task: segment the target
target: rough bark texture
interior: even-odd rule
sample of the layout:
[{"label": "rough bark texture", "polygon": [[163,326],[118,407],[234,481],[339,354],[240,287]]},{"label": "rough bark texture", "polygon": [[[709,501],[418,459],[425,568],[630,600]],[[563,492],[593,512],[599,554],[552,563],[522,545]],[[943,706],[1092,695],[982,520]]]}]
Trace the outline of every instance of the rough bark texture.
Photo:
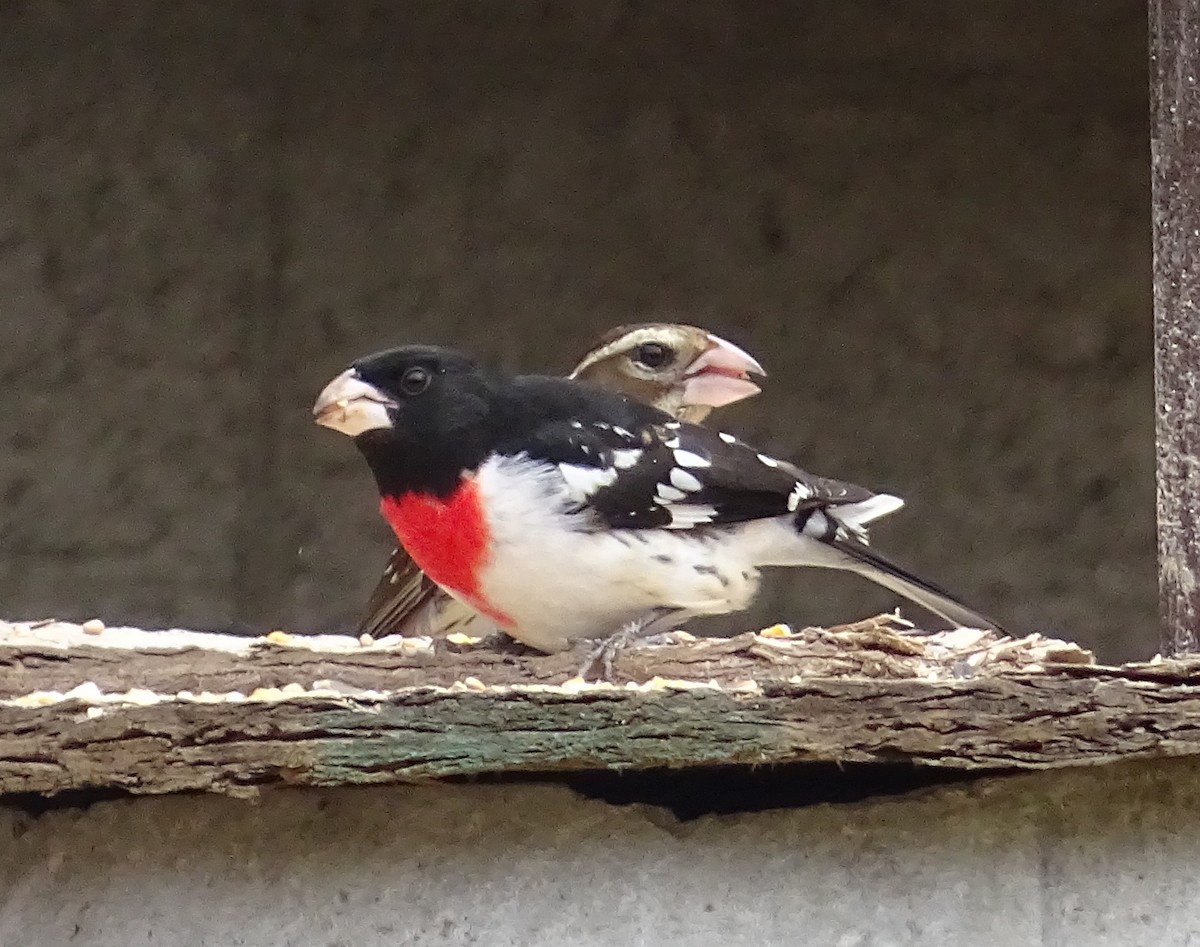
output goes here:
[{"label": "rough bark texture", "polygon": [[1200,320],[1200,86],[1200,5],[1194,0],[1153,0],[1150,6],[1154,244],[1155,382],[1157,409],[1157,503],[1161,607],[1164,623],[1163,652],[1169,654],[1195,653],[1200,639],[1200,534],[1195,511],[1200,510]]},{"label": "rough bark texture", "polygon": [[[568,660],[469,647],[387,644],[320,650],[285,637],[223,652],[217,647],[181,646],[181,633],[107,632],[80,646],[79,626],[59,626],[40,636],[37,628],[12,626],[0,639],[0,791],[46,793],[105,786],[147,794],[192,790],[244,792],[273,783],[328,785],[417,781],[484,773],[813,761],[897,762],[967,769],[1037,768],[1102,763],[1122,758],[1200,753],[1200,663],[1167,662],[1114,668],[1090,664],[1090,655],[1071,645],[1034,636],[1014,641],[966,631],[921,637],[904,637],[877,620],[829,630],[810,629],[782,638],[754,634],[634,650],[621,656],[619,686],[572,683]],[[232,639],[198,635],[225,647]]]}]

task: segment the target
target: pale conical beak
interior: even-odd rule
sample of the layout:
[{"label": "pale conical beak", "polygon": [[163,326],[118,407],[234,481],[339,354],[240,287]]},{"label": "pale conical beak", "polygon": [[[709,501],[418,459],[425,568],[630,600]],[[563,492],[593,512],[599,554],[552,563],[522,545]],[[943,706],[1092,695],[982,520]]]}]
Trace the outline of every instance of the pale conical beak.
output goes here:
[{"label": "pale conical beak", "polygon": [[756,359],[737,346],[715,335],[708,333],[709,345],[688,367],[685,373],[683,404],[718,408],[760,393],[760,387],[749,379],[750,374],[764,377],[766,373]]},{"label": "pale conical beak", "polygon": [[339,375],[329,383],[319,395],[312,409],[316,423],[355,438],[366,431],[391,428],[394,424],[387,409],[396,406],[394,402],[377,388],[362,380],[355,369],[351,368]]}]

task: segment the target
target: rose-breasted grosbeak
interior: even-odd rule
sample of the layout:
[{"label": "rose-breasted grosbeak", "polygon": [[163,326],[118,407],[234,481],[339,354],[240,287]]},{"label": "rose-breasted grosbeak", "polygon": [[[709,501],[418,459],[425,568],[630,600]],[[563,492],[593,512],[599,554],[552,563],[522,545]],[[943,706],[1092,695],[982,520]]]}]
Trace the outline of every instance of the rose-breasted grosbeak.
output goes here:
[{"label": "rose-breasted grosbeak", "polygon": [[696,617],[742,610],[753,600],[762,566],[811,566],[851,570],[908,598],[955,624],[984,628],[999,627],[938,588],[880,556],[867,545],[866,524],[901,507],[899,498],[810,474],[758,451],[730,435],[676,420],[664,412],[585,382],[535,376],[510,377],[484,369],[465,354],[436,346],[408,346],[361,359],[327,385],[313,408],[317,422],[354,438],[376,478],[382,512],[406,550],[431,579],[523,643],[553,653],[581,638],[604,637],[633,622],[646,634]]},{"label": "rose-breasted grosbeak", "polygon": [[[712,410],[759,393],[759,388],[748,376],[766,374],[755,359],[735,345],[696,326],[669,323],[648,323],[616,327],[595,342],[568,377],[589,381],[658,407],[679,419],[700,423]],[[441,636],[455,631],[483,635],[493,630],[486,618],[450,596],[424,575],[403,548],[395,549],[367,604],[366,614],[357,631],[379,637],[391,634]]]}]

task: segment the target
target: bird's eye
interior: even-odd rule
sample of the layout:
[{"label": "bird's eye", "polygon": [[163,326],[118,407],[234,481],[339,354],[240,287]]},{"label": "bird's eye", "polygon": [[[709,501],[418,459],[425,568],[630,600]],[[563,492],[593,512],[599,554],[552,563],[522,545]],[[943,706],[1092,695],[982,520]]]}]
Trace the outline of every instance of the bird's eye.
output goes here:
[{"label": "bird's eye", "polygon": [[421,367],[413,367],[406,370],[400,380],[400,389],[405,395],[414,396],[423,392],[428,386],[432,379],[431,373],[426,369]]},{"label": "bird's eye", "polygon": [[635,360],[648,368],[655,369],[662,368],[673,360],[675,354],[672,348],[660,342],[648,342],[640,344],[635,351]]}]

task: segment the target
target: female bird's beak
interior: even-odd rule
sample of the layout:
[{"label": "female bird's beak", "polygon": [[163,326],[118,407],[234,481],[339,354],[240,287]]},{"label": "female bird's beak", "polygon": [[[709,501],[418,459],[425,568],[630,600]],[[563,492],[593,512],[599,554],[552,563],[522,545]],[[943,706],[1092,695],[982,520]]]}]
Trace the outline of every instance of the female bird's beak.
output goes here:
[{"label": "female bird's beak", "polygon": [[320,394],[312,410],[316,423],[355,438],[366,431],[393,428],[393,421],[388,412],[389,407],[396,408],[396,403],[377,388],[362,380],[355,369],[351,368],[339,375],[328,384]]},{"label": "female bird's beak", "polygon": [[748,379],[751,374],[763,377],[767,374],[757,360],[740,348],[715,335],[708,333],[708,347],[685,369],[684,402],[689,405],[699,405],[718,408],[757,394],[761,391],[760,387]]}]

